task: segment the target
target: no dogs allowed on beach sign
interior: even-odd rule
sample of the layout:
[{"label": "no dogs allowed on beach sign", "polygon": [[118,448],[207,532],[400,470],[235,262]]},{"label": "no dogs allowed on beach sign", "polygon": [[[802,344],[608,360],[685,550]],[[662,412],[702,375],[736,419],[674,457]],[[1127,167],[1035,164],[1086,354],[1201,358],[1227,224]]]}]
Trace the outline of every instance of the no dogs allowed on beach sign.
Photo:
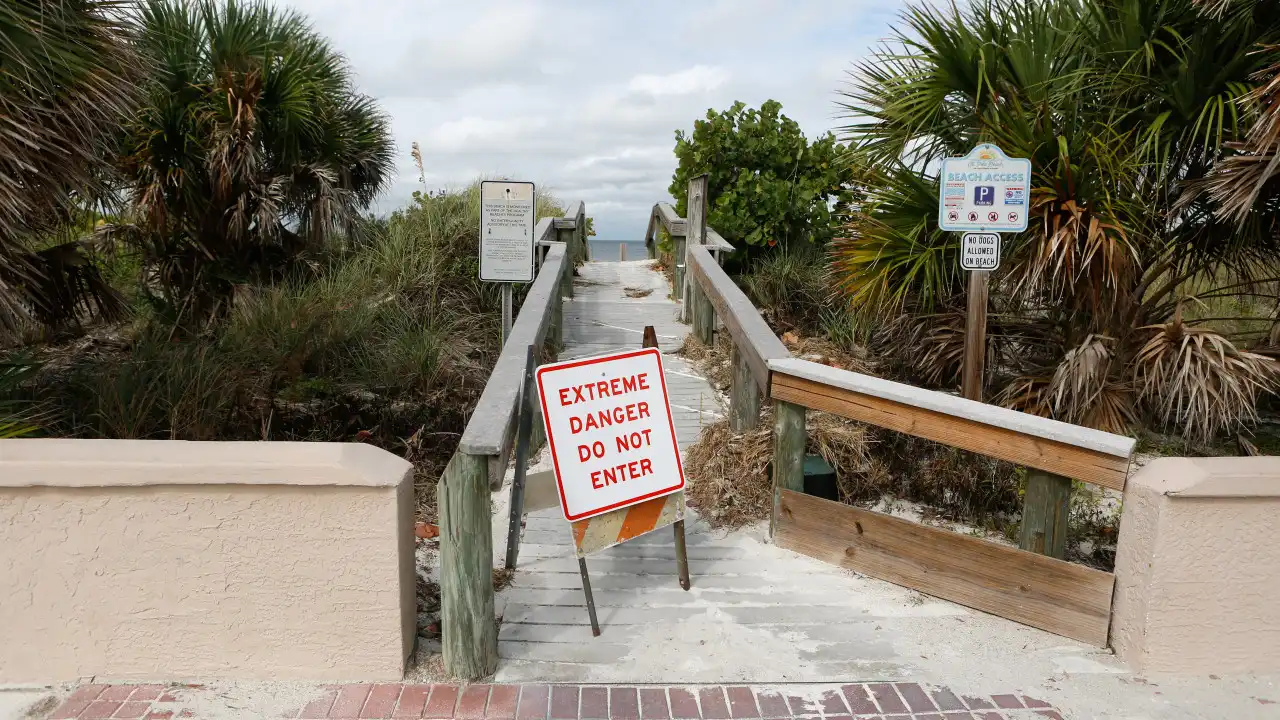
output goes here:
[{"label": "no dogs allowed on beach sign", "polygon": [[535,373],[564,516],[571,523],[683,490],[685,483],[659,351],[654,347],[597,357],[561,362],[540,367]]}]

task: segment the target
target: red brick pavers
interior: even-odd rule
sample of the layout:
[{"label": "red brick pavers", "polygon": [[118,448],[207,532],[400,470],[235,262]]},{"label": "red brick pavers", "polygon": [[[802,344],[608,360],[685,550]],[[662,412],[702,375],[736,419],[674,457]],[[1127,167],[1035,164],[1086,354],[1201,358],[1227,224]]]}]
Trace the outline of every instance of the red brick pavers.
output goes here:
[{"label": "red brick pavers", "polygon": [[[795,685],[773,688],[745,685],[680,687],[649,685],[644,686],[437,684],[351,684],[324,687],[303,707],[285,712],[283,717],[305,720],[360,720],[366,718],[423,718],[441,720],[757,720],[1052,720],[1063,716],[1048,703],[1016,692],[975,697],[959,695],[946,688],[901,682],[834,685]],[[75,718],[166,720],[180,718],[202,718],[188,707],[186,701],[204,690],[197,686],[123,685],[85,685],[75,690],[49,718],[56,720]],[[204,720],[219,720],[216,715]]]}]

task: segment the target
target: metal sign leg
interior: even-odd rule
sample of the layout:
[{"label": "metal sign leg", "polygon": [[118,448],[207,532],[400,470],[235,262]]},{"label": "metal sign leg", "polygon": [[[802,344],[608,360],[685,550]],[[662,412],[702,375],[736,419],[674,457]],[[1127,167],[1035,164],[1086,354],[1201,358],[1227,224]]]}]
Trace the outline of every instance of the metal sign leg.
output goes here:
[{"label": "metal sign leg", "polygon": [[578,560],[583,589],[592,628],[593,636],[599,636],[601,633],[598,622],[586,563],[584,558],[579,558]]},{"label": "metal sign leg", "polygon": [[510,335],[513,321],[513,310],[512,283],[501,283],[501,304],[502,326],[501,345],[505,347],[505,343]]},{"label": "metal sign leg", "polygon": [[675,538],[675,545],[679,576],[679,582],[682,589],[688,591],[691,585],[689,568],[687,554],[685,532],[685,520],[677,520],[673,525]]}]

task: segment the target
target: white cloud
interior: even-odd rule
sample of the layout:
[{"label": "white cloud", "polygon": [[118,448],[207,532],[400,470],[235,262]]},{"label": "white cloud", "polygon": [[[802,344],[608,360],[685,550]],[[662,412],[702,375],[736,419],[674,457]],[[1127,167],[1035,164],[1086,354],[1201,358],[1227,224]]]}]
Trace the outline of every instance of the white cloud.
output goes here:
[{"label": "white cloud", "polygon": [[426,141],[421,145],[423,152],[457,153],[462,152],[507,152],[525,150],[531,138],[536,137],[538,131],[545,128],[549,122],[544,118],[513,118],[493,119],[468,116],[460,119],[447,121],[432,129],[426,137]]},{"label": "white cloud", "polygon": [[584,200],[602,238],[636,238],[643,232],[649,207],[666,196],[675,164],[672,153],[675,129],[687,129],[710,108],[724,109],[737,99],[754,106],[773,97],[811,138],[839,125],[834,104],[844,68],[884,35],[902,0],[717,0],[693,6],[673,0],[488,0],[467,3],[456,0],[275,0],[299,8],[349,59],[363,89],[376,97],[390,115],[397,144],[399,179],[378,204],[384,211],[400,206],[420,184],[409,152],[412,141],[420,143],[429,187],[461,186],[480,175],[529,178],[566,200]]},{"label": "white cloud", "polygon": [[687,69],[665,75],[643,74],[634,76],[627,85],[631,92],[648,94],[658,97],[670,95],[684,95],[700,92],[707,92],[717,89],[727,82],[729,75],[723,68],[697,65]]}]

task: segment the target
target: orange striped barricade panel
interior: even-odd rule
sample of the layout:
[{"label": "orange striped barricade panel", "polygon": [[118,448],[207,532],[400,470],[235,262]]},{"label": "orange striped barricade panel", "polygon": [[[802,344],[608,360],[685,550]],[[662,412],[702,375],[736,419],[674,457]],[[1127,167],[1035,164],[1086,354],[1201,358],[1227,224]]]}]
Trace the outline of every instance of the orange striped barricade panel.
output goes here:
[{"label": "orange striped barricade panel", "polygon": [[577,557],[581,558],[683,520],[685,516],[684,492],[677,492],[631,506],[571,523],[572,531]]}]

